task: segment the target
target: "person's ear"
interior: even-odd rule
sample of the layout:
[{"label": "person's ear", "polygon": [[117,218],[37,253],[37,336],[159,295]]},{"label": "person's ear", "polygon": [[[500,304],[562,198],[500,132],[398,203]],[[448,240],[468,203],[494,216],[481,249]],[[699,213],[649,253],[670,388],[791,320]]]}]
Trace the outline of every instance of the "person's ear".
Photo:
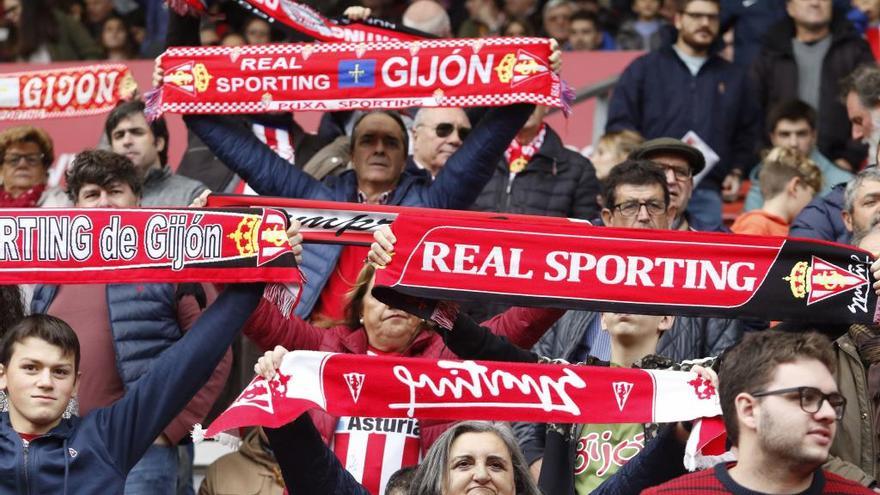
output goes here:
[{"label": "person's ear", "polygon": [[785,189],[786,193],[790,196],[795,196],[797,193],[798,187],[803,185],[801,179],[798,177],[792,177],[786,184]]},{"label": "person's ear", "polygon": [[737,416],[737,420],[740,425],[740,432],[741,434],[743,425],[751,430],[756,430],[758,422],[758,414],[757,399],[748,394],[743,392],[743,393],[738,394],[734,400],[734,405]]},{"label": "person's ear", "polygon": [[611,226],[612,214],[611,210],[607,208],[603,208],[601,211],[601,217],[604,225],[607,226]]},{"label": "person's ear", "polygon": [[846,230],[851,233],[853,232],[853,228],[852,217],[849,211],[843,210],[841,214]]},{"label": "person's ear", "polygon": [[7,386],[7,381],[6,368],[4,365],[0,364],[0,390],[6,390]]},{"label": "person's ear", "polygon": [[674,323],[676,317],[669,315],[662,316],[658,325],[658,331],[662,332],[670,329]]},{"label": "person's ear", "polygon": [[82,372],[81,371],[77,371],[75,377],[75,381],[74,386],[72,392],[72,396],[74,396],[78,395],[78,389],[80,385],[81,381]]},{"label": "person's ear", "polygon": [[156,139],[155,137],[155,146],[158,152],[163,152],[166,144],[166,140],[165,139],[161,137],[157,137]]}]

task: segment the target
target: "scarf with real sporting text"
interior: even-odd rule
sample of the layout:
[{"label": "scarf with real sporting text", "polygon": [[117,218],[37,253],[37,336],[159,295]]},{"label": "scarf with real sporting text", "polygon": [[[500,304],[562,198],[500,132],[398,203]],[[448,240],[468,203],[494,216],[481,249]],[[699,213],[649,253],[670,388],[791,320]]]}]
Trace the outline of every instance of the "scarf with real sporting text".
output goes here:
[{"label": "scarf with real sporting text", "polygon": [[453,107],[500,106],[518,103],[529,103],[569,109],[572,93],[550,67],[550,41],[538,38],[494,39],[442,39],[411,42],[291,44],[257,45],[238,47],[171,47],[161,57],[161,66],[164,71],[163,84],[145,96],[148,117],[155,118],[166,112],[190,114],[229,114],[303,111],[395,109],[414,107]]},{"label": "scarf with real sporting text", "polygon": [[0,121],[9,120],[32,120],[62,117],[77,117],[98,114],[111,111],[120,100],[131,98],[137,90],[137,84],[126,66],[119,64],[104,64],[13,73],[0,74]]},{"label": "scarf with real sporting text", "polygon": [[[301,284],[302,280],[286,232],[288,221],[282,212],[270,209],[112,209],[88,208],[53,209],[0,209],[0,284],[80,284],[138,282],[192,282],[237,283],[262,281]],[[273,300],[285,300],[279,292]]]},{"label": "scarf with real sporting text", "polygon": [[374,230],[393,223],[396,239],[394,260],[377,275],[373,294],[388,303],[427,318],[434,306],[424,304],[425,300],[493,301],[516,305],[631,313],[732,318],[752,317],[764,320],[873,324],[877,303],[870,266],[874,258],[867,252],[850,246],[815,240],[714,233],[596,227],[582,220],[537,216],[287,199],[283,198],[211,196],[207,203],[212,206],[269,206],[282,209],[302,224],[301,231],[306,242],[370,245]]},{"label": "scarf with real sporting text", "polygon": [[[409,41],[434,37],[428,34],[388,21],[371,17],[359,22],[354,22],[344,18],[334,21],[325,17],[307,5],[289,0],[236,0],[242,7],[267,21],[313,38],[318,41],[329,42],[364,42],[398,40]],[[167,0],[170,7],[176,12],[182,15],[200,15],[206,13],[208,8],[213,2],[209,0]]]}]

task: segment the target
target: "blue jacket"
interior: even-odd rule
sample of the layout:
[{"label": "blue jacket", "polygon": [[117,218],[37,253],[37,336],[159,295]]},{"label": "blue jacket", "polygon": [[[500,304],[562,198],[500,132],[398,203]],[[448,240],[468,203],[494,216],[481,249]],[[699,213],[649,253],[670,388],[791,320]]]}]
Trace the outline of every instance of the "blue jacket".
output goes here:
[{"label": "blue jacket", "polygon": [[122,494],[127,473],[140,459],[166,425],[181,411],[200,388],[205,384],[261,298],[263,284],[229,286],[213,305],[205,311],[189,332],[156,360],[148,372],[129,389],[124,397],[108,407],[95,410],[82,418],[65,419],[47,434],[32,441],[26,450],[20,437],[11,427],[8,413],[0,413],[0,494],[32,495],[45,494]]},{"label": "blue jacket", "polygon": [[[110,315],[111,328],[118,373],[126,390],[150,368],[160,354],[181,338],[182,332],[177,322],[175,288],[174,284],[107,284],[107,305]],[[38,285],[35,290],[31,306],[32,313],[46,313],[57,294],[58,285]]]},{"label": "blue jacket", "polygon": [[[388,202],[393,205],[455,209],[468,209],[494,174],[494,167],[513,138],[529,117],[534,107],[525,103],[492,109],[473,130],[460,149],[451,156],[433,182],[428,174],[404,171]],[[213,153],[261,195],[332,201],[357,202],[357,179],[352,169],[321,183],[280,157],[251,133],[223,117],[189,115],[184,118],[188,126],[209,148]],[[336,265],[342,247],[329,245],[307,244],[304,248],[303,262],[300,267],[309,282],[303,288],[296,314],[305,318],[312,312],[320,294]]]},{"label": "blue jacket", "polygon": [[681,138],[692,129],[718,154],[721,160],[701,181],[699,187],[718,189],[726,175],[734,168],[741,169],[745,176],[756,160],[755,147],[760,138],[761,116],[746,71],[713,54],[693,77],[688,68],[669,44],[634,60],[622,74],[614,90],[610,103],[606,132],[628,129],[636,130],[647,139],[662,137]]},{"label": "blue jacket", "polygon": [[795,219],[790,227],[789,236],[823,240],[847,244],[851,241],[852,233],[847,230],[843,222],[842,213],[844,206],[844,195],[846,183],[836,185],[828,194],[815,197],[800,213]]}]

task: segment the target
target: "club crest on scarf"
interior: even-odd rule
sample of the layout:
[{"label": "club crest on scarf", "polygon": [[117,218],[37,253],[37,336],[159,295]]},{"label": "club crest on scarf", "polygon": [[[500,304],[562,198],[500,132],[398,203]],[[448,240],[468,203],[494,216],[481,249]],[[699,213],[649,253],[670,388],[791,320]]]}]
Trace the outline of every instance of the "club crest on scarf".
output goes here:
[{"label": "club crest on scarf", "polygon": [[808,306],[836,295],[864,286],[869,283],[867,277],[857,274],[828,262],[814,255],[810,263],[803,261],[796,263],[792,268],[790,274],[782,279],[790,282],[790,287],[793,297],[801,299],[806,298]]},{"label": "club crest on scarf", "polygon": [[190,96],[194,97],[197,92],[202,93],[208,89],[210,82],[213,77],[208,71],[204,64],[189,61],[175,67],[167,72],[163,79],[163,83],[168,84]]},{"label": "club crest on scarf", "polygon": [[615,397],[619,410],[623,411],[630,393],[632,390],[634,385],[630,382],[613,382],[612,385]]},{"label": "club crest on scarf", "polygon": [[352,397],[353,401],[357,403],[359,397],[363,386],[366,374],[361,373],[357,373],[353,372],[351,373],[347,373],[343,375]]},{"label": "club crest on scarf", "polygon": [[227,235],[234,242],[241,256],[250,256],[257,254],[257,264],[260,266],[277,258],[288,251],[289,243],[285,228],[286,224],[283,216],[275,212],[265,211],[262,217],[250,216],[244,218],[240,221],[236,231]]},{"label": "club crest on scarf", "polygon": [[696,378],[688,382],[693,388],[695,395],[702,400],[709,400],[717,396],[717,391],[710,381],[698,375]]}]

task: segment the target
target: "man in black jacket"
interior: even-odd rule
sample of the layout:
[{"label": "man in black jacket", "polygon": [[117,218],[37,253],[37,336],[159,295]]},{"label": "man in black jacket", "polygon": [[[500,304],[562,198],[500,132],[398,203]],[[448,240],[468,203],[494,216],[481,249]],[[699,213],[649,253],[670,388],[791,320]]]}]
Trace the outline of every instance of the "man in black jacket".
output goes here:
[{"label": "man in black jacket", "polygon": [[543,121],[549,109],[538,105],[526,123],[505,151],[504,159],[497,164],[494,174],[474,204],[473,209],[480,211],[503,212],[577,218],[592,220],[598,216],[599,211],[596,199],[599,192],[599,185],[594,168],[588,159],[566,148],[558,135]]},{"label": "man in black jacket", "polygon": [[833,15],[832,0],[786,0],[788,16],[768,32],[761,53],[754,62],[751,71],[758,93],[759,101],[765,111],[782,101],[801,99],[818,110],[818,148],[826,156],[846,170],[857,170],[865,157],[865,148],[851,138],[846,109],[840,99],[839,81],[861,65],[874,62],[870,47],[843,16]]}]

